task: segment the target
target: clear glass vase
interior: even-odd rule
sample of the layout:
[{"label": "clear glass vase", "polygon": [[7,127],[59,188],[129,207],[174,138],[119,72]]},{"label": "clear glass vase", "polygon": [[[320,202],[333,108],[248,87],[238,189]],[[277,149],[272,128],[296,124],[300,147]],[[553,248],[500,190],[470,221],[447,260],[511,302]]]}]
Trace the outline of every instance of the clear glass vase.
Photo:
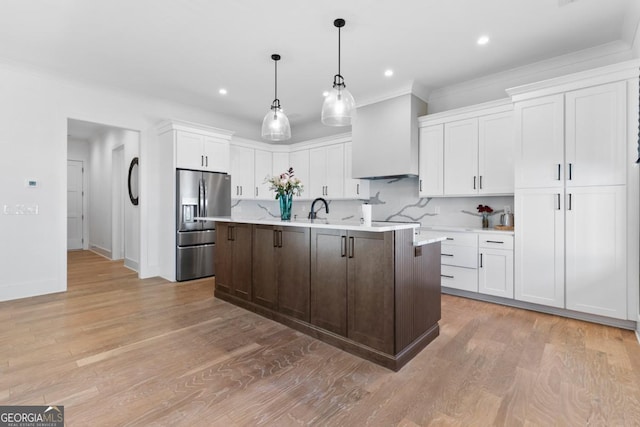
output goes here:
[{"label": "clear glass vase", "polygon": [[280,212],[281,216],[281,220],[286,221],[290,220],[291,218],[292,203],[293,195],[292,193],[288,194],[281,194],[279,198]]},{"label": "clear glass vase", "polygon": [[487,213],[482,213],[482,228],[485,229],[489,228],[489,214]]}]

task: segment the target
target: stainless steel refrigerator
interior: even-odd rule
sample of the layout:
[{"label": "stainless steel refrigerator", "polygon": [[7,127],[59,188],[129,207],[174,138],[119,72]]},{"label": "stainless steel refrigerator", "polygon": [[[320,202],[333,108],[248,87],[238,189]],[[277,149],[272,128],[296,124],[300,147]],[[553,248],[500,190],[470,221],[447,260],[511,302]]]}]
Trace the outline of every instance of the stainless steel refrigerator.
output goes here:
[{"label": "stainless steel refrigerator", "polygon": [[213,216],[231,216],[231,194],[230,175],[218,173],[178,169],[176,173],[176,228],[177,232],[176,241],[176,281],[183,281],[215,275],[214,264],[216,233],[214,221],[195,220],[196,217]]}]

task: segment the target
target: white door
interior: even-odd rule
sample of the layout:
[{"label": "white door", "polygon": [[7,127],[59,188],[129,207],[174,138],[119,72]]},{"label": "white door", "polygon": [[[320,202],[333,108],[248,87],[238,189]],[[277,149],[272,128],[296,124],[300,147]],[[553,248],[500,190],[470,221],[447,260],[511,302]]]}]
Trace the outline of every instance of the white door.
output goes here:
[{"label": "white door", "polygon": [[72,160],[67,160],[67,237],[68,241],[67,246],[68,250],[72,250],[83,249],[83,223],[84,219],[83,204],[84,191],[83,190],[83,178],[84,170],[82,161]]},{"label": "white door", "polygon": [[463,120],[444,124],[444,195],[470,195],[477,194],[479,185],[477,172],[478,168],[478,118]]},{"label": "white door", "polygon": [[309,149],[296,151],[292,152],[289,154],[290,165],[294,170],[294,176],[300,179],[303,186],[303,191],[301,194],[301,199],[312,199],[317,196],[311,196],[309,176],[310,176],[310,162]]},{"label": "white door", "polygon": [[443,151],[444,137],[444,125],[440,124],[420,129],[419,139],[419,197],[440,196],[444,194],[444,174],[443,170],[444,166],[444,155]]},{"label": "white door", "polygon": [[322,197],[326,197],[326,180],[327,158],[327,153],[325,147],[309,149],[309,180],[307,190],[308,190],[308,194],[311,198]]},{"label": "white door", "polygon": [[265,182],[265,180],[272,177],[273,163],[272,152],[256,149],[254,155],[254,169],[255,191],[254,195],[256,199],[264,200],[268,199],[270,200],[275,198],[275,193],[269,190],[271,184]]},{"label": "white door", "polygon": [[231,195],[232,199],[253,199],[255,194],[254,181],[254,150],[250,148],[233,145],[230,150],[231,162]]},{"label": "white door", "polygon": [[626,102],[626,81],[597,86],[566,93],[566,177],[567,187],[593,185],[617,185],[626,183]]},{"label": "white door", "polygon": [[567,189],[566,220],[566,308],[583,312],[621,319],[627,319],[626,304],[627,298],[626,267],[626,186],[589,187]]},{"label": "white door", "polygon": [[479,253],[480,257],[480,263],[478,271],[478,292],[480,293],[508,298],[513,298],[514,292],[513,251],[509,250],[486,248],[481,248]]},{"label": "white door", "polygon": [[515,280],[514,285],[515,299],[535,303],[556,307],[564,308],[564,197],[560,190],[552,188],[538,189],[517,190],[515,196],[515,211],[517,215],[517,223],[515,229]]},{"label": "white door", "polygon": [[478,139],[478,188],[480,194],[514,194],[514,155],[513,122],[513,113],[510,111],[481,117],[477,120],[479,132]]},{"label": "white door", "polygon": [[213,172],[228,173],[230,169],[230,145],[228,141],[215,139],[215,138],[205,136],[203,142],[204,170]]},{"label": "white door", "polygon": [[564,95],[554,95],[516,103],[514,108],[515,130],[515,188],[560,188],[564,186]]},{"label": "white door", "polygon": [[348,199],[369,199],[370,195],[370,189],[369,180],[354,179],[352,171],[352,142],[348,142],[344,144],[344,176],[345,180],[344,189],[344,197]]},{"label": "white door", "polygon": [[176,164],[178,168],[199,170],[203,170],[205,162],[204,159],[203,145],[204,137],[200,135],[182,131],[177,131]]},{"label": "white door", "polygon": [[333,199],[344,198],[344,182],[345,178],[344,171],[344,144],[337,144],[326,147],[326,167],[325,180],[326,184],[325,193],[325,197]]}]

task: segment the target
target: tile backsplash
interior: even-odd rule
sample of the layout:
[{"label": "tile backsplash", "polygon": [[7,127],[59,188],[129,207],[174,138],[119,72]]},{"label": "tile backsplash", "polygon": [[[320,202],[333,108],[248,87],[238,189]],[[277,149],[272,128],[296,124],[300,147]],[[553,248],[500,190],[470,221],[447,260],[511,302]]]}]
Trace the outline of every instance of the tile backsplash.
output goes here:
[{"label": "tile backsplash", "polygon": [[[488,205],[495,210],[490,217],[490,227],[499,224],[499,215],[507,206],[513,211],[514,196],[488,196],[418,198],[418,177],[372,180],[370,184],[370,199],[366,201],[352,200],[327,200],[329,204],[329,214],[324,214],[324,208],[318,212],[318,218],[327,218],[331,220],[359,220],[361,216],[361,205],[366,202],[372,205],[372,220],[379,221],[421,222],[422,226],[437,225],[481,227],[481,220],[476,208],[479,204]],[[258,219],[279,218],[279,205],[275,199],[262,201],[248,200],[232,200],[232,215],[236,217]],[[311,200],[302,200],[294,195],[292,214],[300,218],[306,218],[311,206]],[[317,212],[320,206],[316,204]]]}]

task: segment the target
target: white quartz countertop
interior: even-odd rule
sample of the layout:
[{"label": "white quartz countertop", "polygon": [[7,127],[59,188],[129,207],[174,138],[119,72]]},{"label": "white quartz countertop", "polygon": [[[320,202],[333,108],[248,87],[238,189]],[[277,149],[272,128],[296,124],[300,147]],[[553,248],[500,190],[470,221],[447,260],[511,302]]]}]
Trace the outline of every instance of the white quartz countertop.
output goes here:
[{"label": "white quartz countertop", "polygon": [[479,228],[459,226],[441,226],[435,225],[433,226],[423,226],[419,227],[418,233],[421,231],[445,231],[462,232],[485,233],[503,233],[509,235],[514,235],[514,230],[501,230],[493,228]]},{"label": "white quartz countertop", "polygon": [[288,221],[284,221],[277,219],[252,219],[232,217],[224,216],[226,217],[196,217],[193,219],[221,222],[230,222],[254,224],[278,226],[301,227],[331,229],[348,230],[374,232],[382,232],[409,229],[415,229],[420,227],[420,223],[379,222],[374,221],[369,225],[362,224],[358,221],[338,221],[322,219],[309,220],[307,219],[299,219]]},{"label": "white quartz countertop", "polygon": [[418,235],[414,235],[414,240],[413,245],[416,246],[422,246],[438,242],[441,242],[446,240],[445,236],[434,238],[427,238],[423,236]]}]

